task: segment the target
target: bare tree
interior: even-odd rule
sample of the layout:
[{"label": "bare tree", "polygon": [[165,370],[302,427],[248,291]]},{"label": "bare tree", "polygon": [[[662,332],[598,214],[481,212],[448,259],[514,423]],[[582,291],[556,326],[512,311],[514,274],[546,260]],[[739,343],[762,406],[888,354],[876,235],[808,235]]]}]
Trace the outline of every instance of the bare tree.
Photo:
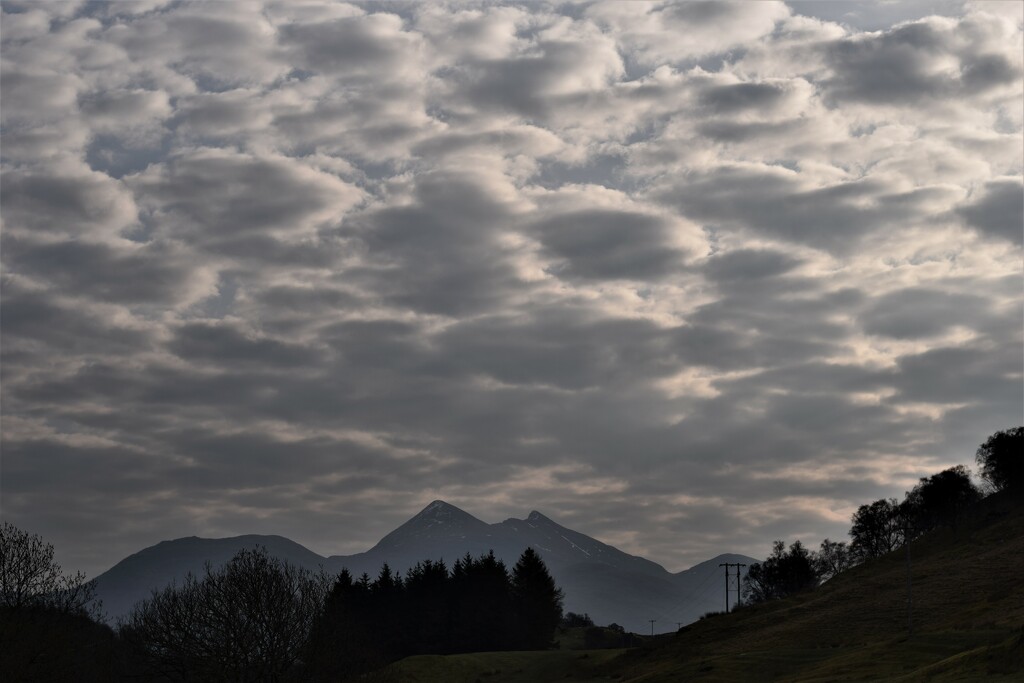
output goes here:
[{"label": "bare tree", "polygon": [[315,574],[272,557],[262,548],[241,551],[222,568],[215,570],[208,564],[201,579],[189,573],[181,586],[174,585],[153,593],[151,598],[139,604],[121,626],[121,633],[155,673],[176,680],[201,681],[285,681],[295,669],[315,618],[323,602],[328,585],[325,573]]},{"label": "bare tree", "polygon": [[54,558],[54,547],[39,536],[23,531],[9,522],[4,522],[0,528],[0,607],[13,609],[40,608],[68,613],[76,613],[95,618],[99,618],[100,604],[94,600],[95,594],[93,582],[86,582],[84,573],[65,574]]}]

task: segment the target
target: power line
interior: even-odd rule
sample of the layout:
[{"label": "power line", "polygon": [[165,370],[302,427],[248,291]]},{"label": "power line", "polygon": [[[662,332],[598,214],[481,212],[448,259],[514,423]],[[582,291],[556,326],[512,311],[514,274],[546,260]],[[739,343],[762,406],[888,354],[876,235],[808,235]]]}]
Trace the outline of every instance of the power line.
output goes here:
[{"label": "power line", "polygon": [[708,611],[711,607],[707,597],[703,591],[716,576],[711,572],[706,574],[699,584],[689,590],[687,594],[681,599],[674,602],[662,613],[667,614],[684,609],[689,609],[695,607]]},{"label": "power line", "polygon": [[[687,606],[695,604],[698,594],[702,594],[703,589],[716,577],[713,573],[708,573],[700,583],[700,584],[690,590],[688,594],[681,600],[675,602],[671,607],[669,611],[677,610]],[[701,597],[701,601],[705,606],[707,603],[707,598]],[[702,606],[703,610],[707,608]]]}]

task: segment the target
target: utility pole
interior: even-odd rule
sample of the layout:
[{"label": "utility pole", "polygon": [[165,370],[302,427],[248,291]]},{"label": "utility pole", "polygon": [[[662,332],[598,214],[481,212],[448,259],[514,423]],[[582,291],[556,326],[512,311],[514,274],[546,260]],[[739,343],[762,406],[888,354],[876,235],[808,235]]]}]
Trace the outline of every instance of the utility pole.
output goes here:
[{"label": "utility pole", "polygon": [[729,568],[730,564],[726,563],[720,563],[719,566],[721,567],[725,567],[725,612],[728,613],[729,611]]},{"label": "utility pole", "polygon": [[651,635],[654,636],[654,624],[656,621],[656,619],[650,619],[651,627]]},{"label": "utility pole", "polygon": [[741,580],[741,567],[744,567],[748,565],[737,563],[734,565],[736,568],[736,582],[737,586],[736,593],[736,606],[740,605],[742,601]]},{"label": "utility pole", "polygon": [[913,636],[913,610],[912,587],[911,558],[911,554],[909,532],[909,526],[905,532],[904,542],[906,547],[907,594],[908,637]]},{"label": "utility pole", "polygon": [[725,567],[725,603],[726,607],[725,612],[729,613],[729,580],[730,578],[729,567],[737,567],[737,604],[739,603],[740,593],[740,567],[745,567],[745,564],[737,563],[720,563],[719,567]]}]

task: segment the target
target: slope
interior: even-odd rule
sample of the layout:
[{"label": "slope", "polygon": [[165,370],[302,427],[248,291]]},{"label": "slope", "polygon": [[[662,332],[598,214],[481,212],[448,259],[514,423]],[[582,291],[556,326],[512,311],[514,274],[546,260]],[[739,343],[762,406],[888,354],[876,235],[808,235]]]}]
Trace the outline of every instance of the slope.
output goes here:
[{"label": "slope", "polygon": [[623,680],[648,681],[698,680],[717,681],[745,680],[828,681],[851,680],[1024,680],[1021,655],[1024,636],[1024,587],[1020,582],[1024,552],[1024,507],[1004,494],[985,499],[953,528],[938,529],[910,545],[913,631],[908,637],[906,553],[902,550],[848,571],[815,591],[778,602],[744,608],[734,613],[702,620],[659,645],[630,652],[605,673]]}]

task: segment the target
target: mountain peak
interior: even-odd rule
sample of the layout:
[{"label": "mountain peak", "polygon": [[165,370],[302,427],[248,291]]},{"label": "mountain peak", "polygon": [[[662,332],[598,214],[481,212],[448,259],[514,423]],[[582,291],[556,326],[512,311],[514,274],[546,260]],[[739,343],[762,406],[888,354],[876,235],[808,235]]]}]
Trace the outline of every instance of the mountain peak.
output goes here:
[{"label": "mountain peak", "polygon": [[441,500],[434,500],[413,517],[387,535],[371,550],[379,551],[401,547],[408,547],[412,544],[434,543],[437,539],[448,538],[464,538],[467,534],[486,533],[488,525],[457,507]]},{"label": "mountain peak", "polygon": [[552,520],[551,520],[539,512],[535,510],[531,511],[526,520],[526,521],[534,523],[546,523],[553,524]]},{"label": "mountain peak", "polygon": [[419,512],[414,518],[447,518],[456,515],[469,515],[462,510],[442,500],[434,500]]}]

